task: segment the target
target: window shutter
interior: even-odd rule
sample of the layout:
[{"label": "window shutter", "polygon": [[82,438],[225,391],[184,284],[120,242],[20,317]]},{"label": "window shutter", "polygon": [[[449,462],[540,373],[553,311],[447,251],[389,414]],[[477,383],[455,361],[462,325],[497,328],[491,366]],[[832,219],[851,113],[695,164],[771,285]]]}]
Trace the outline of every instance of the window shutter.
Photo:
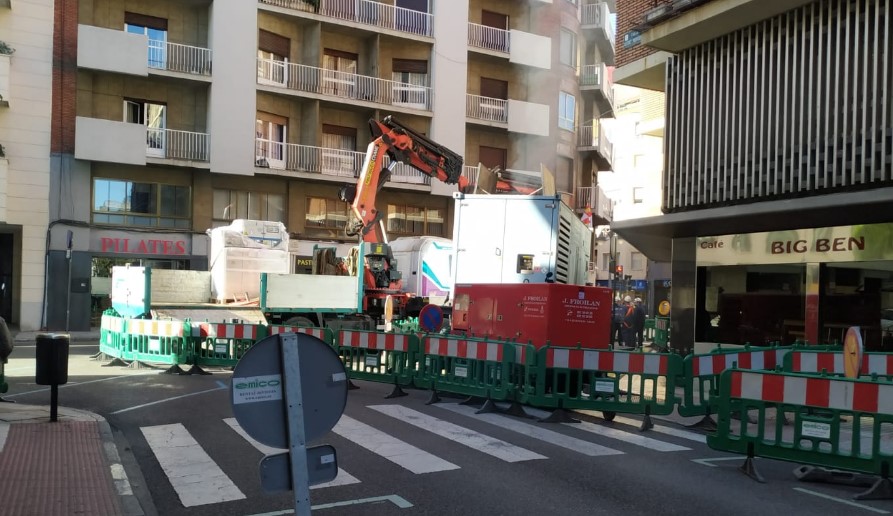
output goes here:
[{"label": "window shutter", "polygon": [[392,64],[393,72],[400,72],[411,73],[428,74],[428,60],[420,60],[402,59],[394,58]]},{"label": "window shutter", "polygon": [[263,51],[269,52],[285,58],[290,58],[290,39],[271,32],[260,29],[258,39],[258,48]]},{"label": "window shutter", "polygon": [[129,12],[125,12],[125,23],[127,24],[145,27],[163,31],[168,31],[168,21],[167,19]]}]

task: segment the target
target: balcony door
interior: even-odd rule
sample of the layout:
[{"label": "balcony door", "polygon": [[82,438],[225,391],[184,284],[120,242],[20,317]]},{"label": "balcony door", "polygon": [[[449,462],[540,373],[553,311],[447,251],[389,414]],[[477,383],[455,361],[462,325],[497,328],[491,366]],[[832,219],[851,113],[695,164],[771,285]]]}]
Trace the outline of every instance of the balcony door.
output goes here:
[{"label": "balcony door", "polygon": [[143,35],[147,36],[148,42],[148,65],[153,68],[167,69],[167,38],[168,22],[166,19],[129,12],[125,12],[125,31],[129,33]]},{"label": "balcony door", "polygon": [[481,43],[484,48],[499,51],[504,51],[508,48],[507,35],[509,28],[509,19],[508,15],[485,10],[482,10],[481,17],[481,25],[497,30],[484,30]]},{"label": "balcony door", "polygon": [[429,84],[428,73],[428,62],[425,60],[393,59],[392,64],[392,91],[394,105],[419,109],[428,109],[428,88]]},{"label": "balcony door", "polygon": [[323,59],[323,77],[322,92],[326,94],[346,98],[357,98],[357,69],[358,55],[333,49],[325,48]]},{"label": "balcony door", "polygon": [[279,169],[285,169],[287,154],[286,146],[287,138],[287,125],[288,119],[274,114],[258,112],[256,120],[256,156],[257,166]]},{"label": "balcony door", "polygon": [[258,70],[257,79],[259,84],[279,86],[287,86],[289,78],[289,61],[290,39],[265,30],[259,30],[257,61]]},{"label": "balcony door", "polygon": [[481,93],[480,104],[480,118],[484,120],[499,122],[507,122],[507,110],[508,82],[490,78],[480,77],[480,89]]},{"label": "balcony door", "polygon": [[356,128],[323,124],[322,141],[321,172],[326,175],[330,175],[355,178],[359,176],[360,155],[357,151],[357,132]]},{"label": "balcony door", "polygon": [[124,121],[128,123],[142,124],[146,126],[147,132],[147,156],[163,158],[166,156],[166,105],[152,102],[124,99]]}]

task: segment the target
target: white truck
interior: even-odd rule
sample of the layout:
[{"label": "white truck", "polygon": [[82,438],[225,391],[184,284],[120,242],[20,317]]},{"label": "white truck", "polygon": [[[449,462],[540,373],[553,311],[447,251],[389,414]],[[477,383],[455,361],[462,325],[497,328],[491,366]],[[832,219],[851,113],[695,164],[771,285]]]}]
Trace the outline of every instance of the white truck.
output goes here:
[{"label": "white truck", "polygon": [[550,282],[581,285],[586,285],[592,247],[592,232],[579,216],[557,196],[517,195],[488,195],[455,193],[455,214],[453,234],[454,256],[454,269],[453,285],[483,283],[537,283]]},{"label": "white truck", "polygon": [[450,239],[432,236],[419,236],[415,237],[400,237],[388,243],[390,247],[397,264],[397,269],[401,272],[403,291],[419,298],[427,299],[429,303],[441,305],[447,301],[452,287],[453,273],[453,256],[454,248]]}]

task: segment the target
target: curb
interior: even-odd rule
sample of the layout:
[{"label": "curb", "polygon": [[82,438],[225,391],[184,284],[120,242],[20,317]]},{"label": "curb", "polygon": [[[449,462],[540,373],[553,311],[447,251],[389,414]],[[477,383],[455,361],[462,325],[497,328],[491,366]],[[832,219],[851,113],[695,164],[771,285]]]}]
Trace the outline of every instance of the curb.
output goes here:
[{"label": "curb", "polygon": [[135,496],[123,465],[121,462],[120,456],[112,434],[111,427],[105,419],[97,415],[100,431],[103,441],[103,446],[109,465],[112,477],[121,502],[122,510],[122,516],[146,516],[138,500]]},{"label": "curb", "polygon": [[[71,342],[96,342],[100,340],[100,333],[84,332],[78,333],[69,333]],[[46,332],[21,332],[13,336],[13,342],[17,344],[26,343],[35,343],[37,335],[41,333],[53,333],[48,331]]]}]

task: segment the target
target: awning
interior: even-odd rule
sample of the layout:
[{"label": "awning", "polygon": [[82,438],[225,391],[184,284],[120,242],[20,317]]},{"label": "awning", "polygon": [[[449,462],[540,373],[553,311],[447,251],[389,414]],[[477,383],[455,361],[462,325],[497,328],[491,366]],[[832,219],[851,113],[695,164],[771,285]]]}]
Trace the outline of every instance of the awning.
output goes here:
[{"label": "awning", "polygon": [[611,229],[649,258],[656,261],[672,261],[672,238],[722,235],[809,228],[889,222],[893,222],[893,186],[868,190],[829,194],[792,199],[769,201],[696,210],[614,222]]}]

